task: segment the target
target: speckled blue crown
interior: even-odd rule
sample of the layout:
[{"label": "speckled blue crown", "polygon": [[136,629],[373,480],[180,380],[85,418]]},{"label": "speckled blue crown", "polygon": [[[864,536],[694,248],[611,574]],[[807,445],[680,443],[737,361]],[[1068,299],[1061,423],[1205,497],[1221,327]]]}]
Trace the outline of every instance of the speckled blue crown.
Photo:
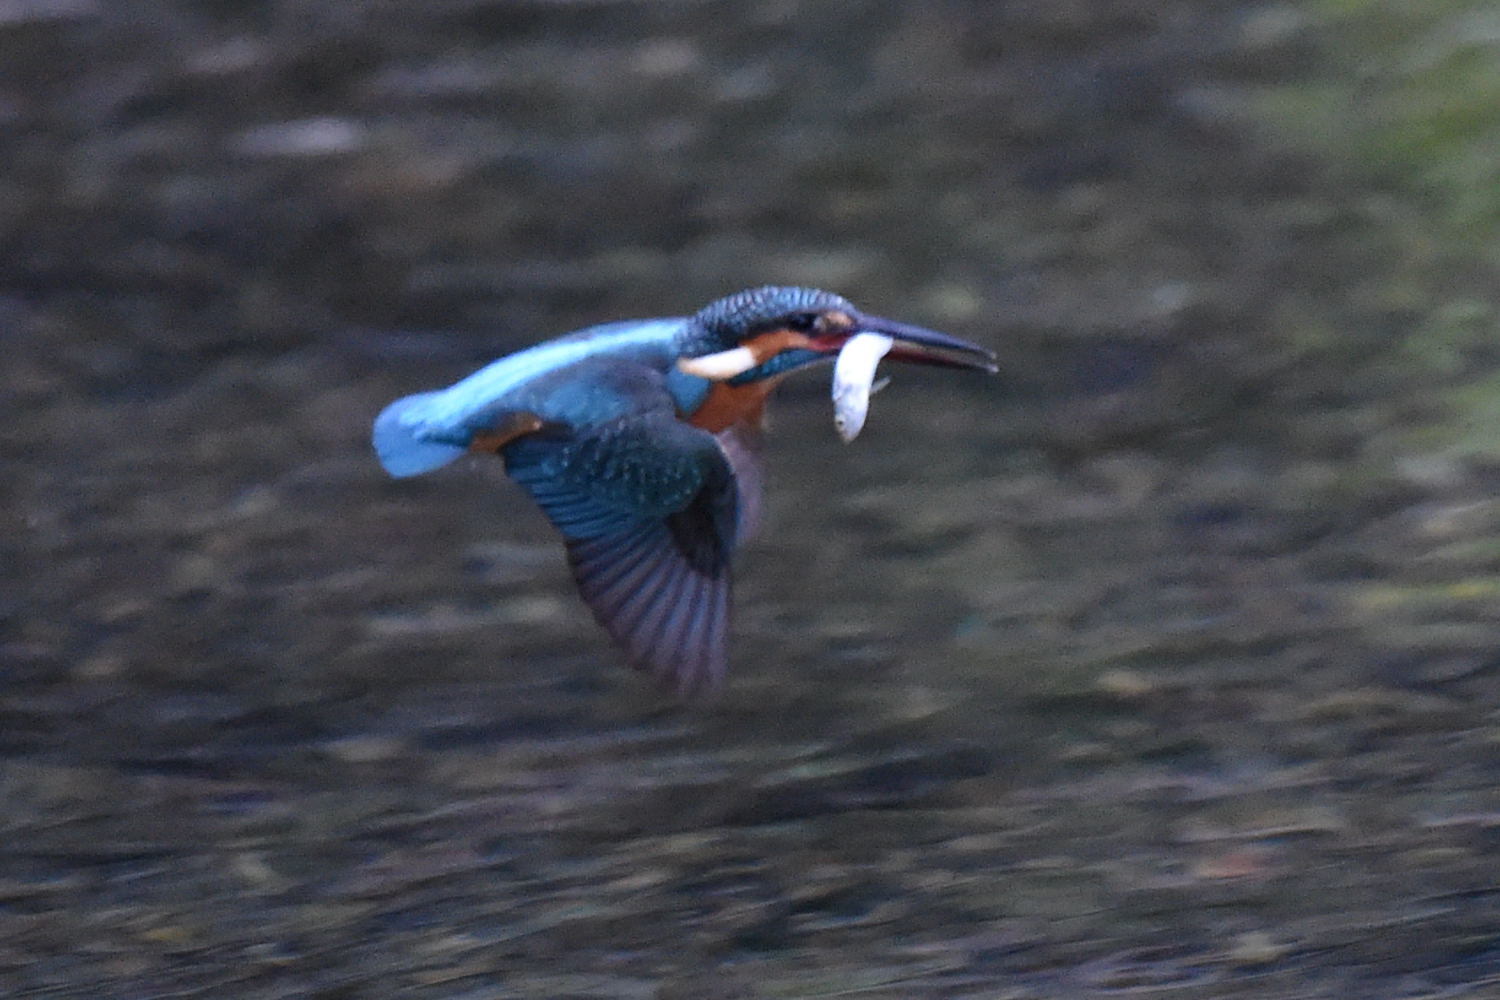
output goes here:
[{"label": "speckled blue crown", "polygon": [[709,340],[705,347],[711,350],[727,349],[736,345],[747,335],[777,323],[793,313],[833,310],[853,312],[853,306],[842,297],[832,293],[812,288],[777,286],[765,286],[739,292],[711,303],[695,314],[694,319]]}]

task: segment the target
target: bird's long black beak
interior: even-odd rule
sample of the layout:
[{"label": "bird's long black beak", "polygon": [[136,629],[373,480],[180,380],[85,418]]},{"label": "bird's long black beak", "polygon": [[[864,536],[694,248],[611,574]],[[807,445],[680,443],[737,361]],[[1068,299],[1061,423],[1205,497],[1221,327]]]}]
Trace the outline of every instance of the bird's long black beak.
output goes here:
[{"label": "bird's long black beak", "polygon": [[992,351],[972,342],[924,328],[877,316],[862,315],[857,318],[855,331],[880,334],[892,338],[893,346],[886,356],[890,359],[915,363],[981,371],[993,374],[998,371],[996,356]]}]

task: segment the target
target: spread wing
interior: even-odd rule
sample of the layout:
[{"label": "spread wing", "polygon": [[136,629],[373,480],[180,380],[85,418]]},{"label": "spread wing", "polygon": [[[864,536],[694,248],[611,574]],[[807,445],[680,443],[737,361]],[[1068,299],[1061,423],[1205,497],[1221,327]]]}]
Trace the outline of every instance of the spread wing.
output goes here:
[{"label": "spread wing", "polygon": [[511,442],[501,450],[509,474],[530,493],[564,537],[575,581],[598,621],[627,654],[631,663],[687,695],[717,687],[726,672],[732,552],[758,505],[759,476],[752,452],[678,420],[664,388],[657,383],[632,385],[630,408],[603,421],[555,425]]}]

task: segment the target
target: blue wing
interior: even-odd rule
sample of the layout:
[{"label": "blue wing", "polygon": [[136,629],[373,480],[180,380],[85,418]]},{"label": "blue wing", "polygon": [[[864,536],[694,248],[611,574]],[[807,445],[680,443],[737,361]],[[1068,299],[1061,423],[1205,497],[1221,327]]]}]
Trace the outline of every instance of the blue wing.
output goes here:
[{"label": "blue wing", "polygon": [[[674,685],[684,695],[716,687],[726,673],[731,587],[730,563],[743,517],[757,508],[758,479],[744,458],[713,435],[678,420],[662,374],[642,365],[616,364],[590,371],[589,385],[607,419],[568,423],[551,420],[544,430],[513,441],[501,449],[509,474],[532,495],[563,536],[578,589],[601,625],[626,652],[632,665]],[[745,467],[744,498],[734,461]]]}]

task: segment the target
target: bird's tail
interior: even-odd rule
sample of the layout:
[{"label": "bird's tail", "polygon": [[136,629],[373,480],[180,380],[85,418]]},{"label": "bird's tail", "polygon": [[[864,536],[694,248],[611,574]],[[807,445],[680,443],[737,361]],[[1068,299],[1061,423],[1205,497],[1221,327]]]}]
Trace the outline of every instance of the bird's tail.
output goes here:
[{"label": "bird's tail", "polygon": [[380,462],[389,474],[395,477],[413,476],[427,472],[447,464],[465,453],[466,447],[430,438],[430,427],[420,416],[420,408],[438,394],[431,392],[404,397],[388,405],[375,420],[372,437],[373,445]]}]

